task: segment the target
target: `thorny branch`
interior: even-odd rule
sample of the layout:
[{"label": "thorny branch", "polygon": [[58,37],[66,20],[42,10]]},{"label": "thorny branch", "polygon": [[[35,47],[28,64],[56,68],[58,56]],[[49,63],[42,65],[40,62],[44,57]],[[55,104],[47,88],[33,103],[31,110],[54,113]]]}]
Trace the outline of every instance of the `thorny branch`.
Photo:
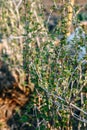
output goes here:
[{"label": "thorny branch", "polygon": [[[61,103],[57,101],[59,100],[64,103],[62,105],[68,107],[66,108],[70,108],[67,110],[73,109],[73,108],[81,112],[85,115],[87,115],[87,112],[82,109],[79,108],[79,107],[72,103],[67,102],[67,101],[60,96],[59,96],[55,94],[51,94],[50,91],[49,93],[47,89],[40,87],[43,91],[44,89],[44,91],[55,105],[56,106],[59,108],[61,106]],[[82,122],[87,123],[87,120],[83,118],[82,118],[75,113],[71,110],[71,113],[73,117]],[[52,97],[56,100],[54,101],[53,99],[52,101]],[[65,111],[65,108],[65,107],[61,109],[64,109]],[[49,99],[48,98],[48,100],[49,100]],[[64,105],[65,104],[67,105]]]}]

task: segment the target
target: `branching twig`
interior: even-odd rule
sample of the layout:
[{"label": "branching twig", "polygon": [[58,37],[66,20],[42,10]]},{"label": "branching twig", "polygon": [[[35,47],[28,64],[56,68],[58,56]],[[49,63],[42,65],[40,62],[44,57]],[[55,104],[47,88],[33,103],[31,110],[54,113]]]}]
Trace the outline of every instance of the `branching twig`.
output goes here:
[{"label": "branching twig", "polygon": [[[55,101],[52,100],[50,101],[54,102],[54,104],[58,107],[59,107],[59,103],[56,103],[59,102],[57,100],[58,99],[62,101],[62,102],[67,104],[67,107],[71,108],[69,109],[73,108],[81,112],[86,115],[87,115],[87,112],[86,112],[75,105],[71,103],[68,102],[60,96],[55,95],[57,94],[51,94],[50,91],[49,93],[47,89],[40,87],[41,88],[45,91],[50,98],[52,97],[50,96],[54,97],[55,100]],[[77,119],[78,114],[77,116],[76,113],[71,112],[73,113],[72,116],[78,120],[80,120],[82,122],[87,123],[87,120],[86,119],[82,120],[81,117],[78,117]],[[56,100],[58,102],[56,102],[55,102]],[[48,100],[49,100],[49,99],[48,98]],[[64,105],[64,104],[63,103],[63,105]]]}]

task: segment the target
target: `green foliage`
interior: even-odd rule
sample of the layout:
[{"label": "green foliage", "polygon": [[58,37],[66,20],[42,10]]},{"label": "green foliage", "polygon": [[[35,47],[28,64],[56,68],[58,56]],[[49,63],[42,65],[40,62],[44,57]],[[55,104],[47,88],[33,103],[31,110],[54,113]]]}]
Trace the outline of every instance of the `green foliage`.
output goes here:
[{"label": "green foliage", "polygon": [[78,14],[78,19],[81,21],[86,21],[87,19],[87,14],[86,16],[87,13],[85,12]]},{"label": "green foliage", "polygon": [[[31,80],[35,85],[35,90],[31,97],[30,96],[30,101],[26,105],[21,113],[21,116],[19,116],[20,127],[23,123],[28,124],[27,129],[43,130],[58,129],[63,129],[67,130],[69,128],[70,130],[72,125],[73,129],[74,130],[74,124],[77,122],[74,122],[74,117],[78,119],[79,118],[81,113],[83,118],[82,117],[83,123],[86,118],[87,118],[85,113],[78,109],[82,109],[86,111],[87,103],[86,95],[84,95],[84,104],[81,104],[81,93],[87,93],[87,88],[86,90],[87,82],[87,67],[85,70],[83,66],[83,61],[78,62],[78,58],[77,53],[73,56],[72,58],[71,54],[71,49],[68,53],[66,47],[67,44],[66,39],[66,35],[65,35],[67,31],[66,26],[67,18],[64,18],[61,22],[61,26],[57,26],[57,30],[56,28],[54,34],[50,34],[48,30],[47,26],[44,25],[45,21],[43,9],[43,7],[40,1],[38,0],[37,1],[33,0],[31,3],[31,0],[29,1],[22,1],[24,2],[21,8],[20,9],[20,22],[19,24],[23,27],[23,31],[22,36],[24,36],[23,43],[23,48],[22,52],[23,60],[23,66],[22,66],[25,73],[30,75]],[[3,14],[3,18],[7,18],[6,19],[7,26],[11,28],[12,21],[11,21],[10,17],[6,15],[4,10]],[[58,34],[63,36],[58,46],[55,46],[55,39]],[[14,24],[15,29],[12,26],[12,34],[17,34],[17,24],[15,27],[15,21]],[[78,52],[79,45],[83,45],[84,44],[82,40],[80,40],[80,43],[76,46],[74,46],[75,50]],[[9,29],[4,27],[3,32],[7,34],[8,36],[11,32]],[[87,60],[86,56],[83,60]],[[79,110],[80,111],[80,112],[79,116],[78,114]],[[76,39],[73,40],[76,42]],[[25,11],[24,13],[22,12]],[[77,108],[75,107],[78,106]]]}]

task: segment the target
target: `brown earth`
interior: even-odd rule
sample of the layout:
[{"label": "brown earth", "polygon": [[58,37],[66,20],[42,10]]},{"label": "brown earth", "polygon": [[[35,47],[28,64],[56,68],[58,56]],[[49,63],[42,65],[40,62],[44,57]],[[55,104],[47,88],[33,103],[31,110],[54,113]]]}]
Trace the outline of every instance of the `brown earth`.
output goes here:
[{"label": "brown earth", "polygon": [[10,71],[8,65],[4,62],[1,60],[0,61],[0,130],[10,130],[9,125],[8,127],[7,123],[12,116],[16,110],[17,109],[19,109],[24,106],[27,101],[28,101],[30,92],[33,91],[34,87],[32,83],[30,83],[26,86],[22,86],[24,85],[20,83],[20,76],[19,72],[15,69],[12,71]]}]

